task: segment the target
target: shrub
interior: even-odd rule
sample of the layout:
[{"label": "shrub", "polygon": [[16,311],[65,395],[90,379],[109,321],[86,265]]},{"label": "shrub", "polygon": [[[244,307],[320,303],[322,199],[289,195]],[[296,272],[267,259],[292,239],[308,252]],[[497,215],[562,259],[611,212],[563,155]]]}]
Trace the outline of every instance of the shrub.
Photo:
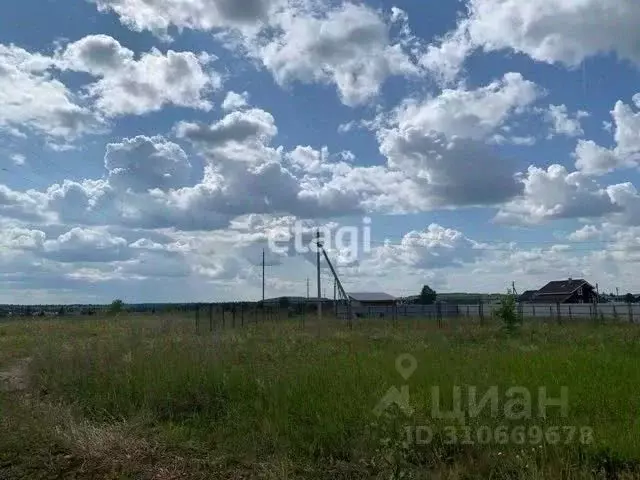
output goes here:
[{"label": "shrub", "polygon": [[505,327],[509,330],[512,330],[516,328],[520,322],[516,309],[516,300],[514,294],[509,293],[502,298],[499,308],[495,312],[495,316],[503,322]]},{"label": "shrub", "polygon": [[114,299],[109,308],[109,313],[113,314],[117,314],[122,312],[124,308],[124,303],[123,301],[119,299]]}]

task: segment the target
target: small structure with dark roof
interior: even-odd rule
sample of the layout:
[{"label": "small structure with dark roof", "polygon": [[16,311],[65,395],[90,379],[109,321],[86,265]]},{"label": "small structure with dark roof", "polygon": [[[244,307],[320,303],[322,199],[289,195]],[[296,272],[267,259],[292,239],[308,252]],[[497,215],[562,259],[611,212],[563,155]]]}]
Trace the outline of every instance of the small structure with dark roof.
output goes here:
[{"label": "small structure with dark roof", "polygon": [[382,292],[362,292],[358,293],[348,293],[352,306],[356,307],[379,306],[386,306],[395,305],[397,301],[396,297]]},{"label": "small structure with dark roof", "polygon": [[554,281],[550,282],[535,293],[529,301],[533,303],[541,303],[545,304],[558,303],[572,304],[585,303],[593,303],[597,297],[594,287],[583,279],[573,279],[569,278],[568,280]]},{"label": "small structure with dark roof", "polygon": [[528,290],[524,292],[518,297],[518,302],[523,303],[531,303],[538,292],[537,290]]}]

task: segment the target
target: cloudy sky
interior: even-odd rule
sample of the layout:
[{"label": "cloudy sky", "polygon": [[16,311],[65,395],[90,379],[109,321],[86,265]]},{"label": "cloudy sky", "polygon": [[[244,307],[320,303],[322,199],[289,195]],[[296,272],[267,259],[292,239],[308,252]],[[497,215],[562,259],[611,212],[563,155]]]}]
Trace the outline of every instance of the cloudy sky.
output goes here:
[{"label": "cloudy sky", "polygon": [[[260,257],[270,238],[286,238],[296,224],[307,235],[321,225],[329,239],[348,226],[363,234],[370,218],[370,249],[358,239],[356,253],[330,247],[347,290],[384,290],[397,295],[417,293],[425,282],[439,291],[504,291],[514,280],[520,290],[537,287],[549,280],[583,276],[603,290],[640,291],[640,192],[640,29],[640,4],[635,0],[477,0],[432,2],[396,0],[68,0],[63,6],[52,0],[3,1],[0,14],[0,302],[107,302],[118,296],[129,302],[258,299],[261,293]],[[283,252],[267,252],[267,295],[305,295],[307,276],[315,292],[313,255],[295,250],[292,236]],[[327,270],[323,269],[327,296],[334,294]]]}]

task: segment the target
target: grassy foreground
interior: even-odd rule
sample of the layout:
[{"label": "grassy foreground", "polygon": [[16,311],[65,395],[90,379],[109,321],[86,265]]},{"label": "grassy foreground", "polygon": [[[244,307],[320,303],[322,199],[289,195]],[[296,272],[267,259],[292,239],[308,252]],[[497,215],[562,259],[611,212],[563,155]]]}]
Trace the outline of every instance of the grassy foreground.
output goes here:
[{"label": "grassy foreground", "polygon": [[[0,423],[0,478],[107,478],[111,479],[244,478],[284,479],[289,478],[345,479],[350,478],[522,478],[640,478],[640,397],[636,392],[640,381],[640,328],[632,325],[577,325],[531,324],[509,335],[496,326],[459,325],[441,329],[427,321],[393,325],[372,322],[359,325],[352,331],[338,325],[301,325],[296,322],[250,325],[240,329],[196,334],[192,318],[125,317],[86,320],[62,319],[0,324]],[[467,420],[435,418],[431,409],[434,385],[442,391],[442,410],[451,410],[455,387],[460,387],[465,399],[469,387],[477,387],[478,396],[496,386],[500,394],[500,410],[497,415],[488,408]],[[514,385],[533,393],[533,418],[513,420],[504,417],[505,391]],[[378,417],[372,410],[392,387],[408,386],[411,417],[394,405]],[[563,417],[559,408],[548,408],[546,419],[537,416],[537,389],[544,386],[552,397],[558,397],[563,386],[568,388],[568,415]],[[417,359],[417,369],[404,379],[396,368],[396,358],[405,353]],[[407,433],[417,427],[431,431],[429,441],[408,441]],[[518,428],[538,428],[547,435],[540,439],[518,435]],[[581,442],[580,428],[592,428],[593,441]],[[476,434],[483,428],[494,436],[481,442]],[[508,439],[497,441],[496,428],[506,429]],[[466,399],[461,408],[468,413]],[[578,433],[568,436],[574,426]]]}]

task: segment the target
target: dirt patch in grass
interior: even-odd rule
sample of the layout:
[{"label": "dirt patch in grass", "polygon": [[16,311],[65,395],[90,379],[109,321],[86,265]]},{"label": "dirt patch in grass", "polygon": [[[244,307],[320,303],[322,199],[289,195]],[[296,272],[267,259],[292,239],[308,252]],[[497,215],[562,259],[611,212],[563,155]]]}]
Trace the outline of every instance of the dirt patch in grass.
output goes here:
[{"label": "dirt patch in grass", "polygon": [[28,368],[32,358],[28,357],[20,360],[4,370],[0,370],[0,392],[17,392],[26,390],[28,386]]}]

